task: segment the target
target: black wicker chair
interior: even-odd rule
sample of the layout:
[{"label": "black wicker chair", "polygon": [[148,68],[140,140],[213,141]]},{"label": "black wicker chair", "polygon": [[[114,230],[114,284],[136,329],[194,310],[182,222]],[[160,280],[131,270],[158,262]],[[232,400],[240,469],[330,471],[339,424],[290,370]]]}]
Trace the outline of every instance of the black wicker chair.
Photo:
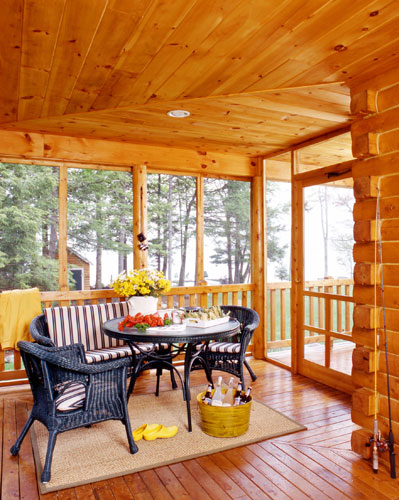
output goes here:
[{"label": "black wicker chair", "polygon": [[[210,370],[220,370],[239,377],[242,382],[243,391],[245,390],[244,371],[244,365],[248,370],[253,381],[257,378],[245,357],[246,351],[255,330],[259,324],[259,317],[256,311],[246,307],[229,305],[220,307],[225,314],[230,313],[230,317],[237,319],[241,324],[240,333],[231,339],[231,342],[213,342],[209,344],[207,349],[199,355],[207,360]],[[200,369],[202,365],[196,364],[192,369]]]},{"label": "black wicker chair", "polygon": [[33,395],[33,408],[21,433],[11,450],[12,455],[17,455],[24,437],[35,420],[39,421],[48,428],[49,435],[46,458],[41,480],[44,484],[50,480],[52,456],[56,440],[58,434],[75,428],[86,426],[110,419],[121,420],[125,427],[130,451],[133,455],[138,449],[133,439],[127,406],[126,393],[126,360],[122,359],[106,363],[86,364],[84,360],[83,346],[79,343],[64,347],[49,347],[41,346],[35,343],[21,341],[17,343],[21,352]]}]

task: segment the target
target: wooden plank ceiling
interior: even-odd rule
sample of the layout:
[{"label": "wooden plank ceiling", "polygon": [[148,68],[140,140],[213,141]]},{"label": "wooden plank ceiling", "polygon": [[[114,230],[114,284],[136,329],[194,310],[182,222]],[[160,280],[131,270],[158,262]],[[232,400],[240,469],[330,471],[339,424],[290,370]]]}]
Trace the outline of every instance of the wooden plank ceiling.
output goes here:
[{"label": "wooden plank ceiling", "polygon": [[[122,141],[148,145],[152,144],[255,156],[271,153],[349,124],[349,85],[399,64],[399,1],[324,0],[157,0],[2,0],[0,26],[0,128]],[[331,142],[328,154],[336,159],[348,158],[348,151],[340,155],[344,141]],[[171,118],[165,113],[172,109],[187,109],[192,115],[187,118]]]}]

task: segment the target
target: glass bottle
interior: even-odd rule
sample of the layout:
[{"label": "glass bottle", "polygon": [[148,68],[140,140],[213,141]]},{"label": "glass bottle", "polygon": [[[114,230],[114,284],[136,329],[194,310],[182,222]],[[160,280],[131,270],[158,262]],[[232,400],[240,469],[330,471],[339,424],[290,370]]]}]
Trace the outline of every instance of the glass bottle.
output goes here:
[{"label": "glass bottle", "polygon": [[241,400],[242,384],[240,381],[237,385],[237,386],[234,398],[234,406],[237,406],[241,404]]},{"label": "glass bottle", "polygon": [[211,404],[212,398],[212,384],[209,383],[207,389],[203,398],[203,403],[208,405]]},{"label": "glass bottle", "polygon": [[250,398],[250,395],[252,388],[253,387],[249,386],[246,391],[244,395],[245,396],[242,396],[240,404],[244,404],[248,402]]},{"label": "glass bottle", "polygon": [[222,378],[223,377],[219,376],[217,382],[214,393],[213,394],[211,404],[213,406],[222,406],[223,402],[222,383]]},{"label": "glass bottle", "polygon": [[227,392],[225,394],[223,400],[223,406],[233,406],[234,400],[235,391],[234,388],[234,377],[231,377],[229,380]]}]

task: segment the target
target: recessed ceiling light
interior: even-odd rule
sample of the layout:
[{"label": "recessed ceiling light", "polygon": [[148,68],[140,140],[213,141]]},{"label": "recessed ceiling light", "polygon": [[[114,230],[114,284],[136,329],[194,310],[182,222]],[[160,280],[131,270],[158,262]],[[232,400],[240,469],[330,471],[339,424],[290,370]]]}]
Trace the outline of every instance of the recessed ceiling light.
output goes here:
[{"label": "recessed ceiling light", "polygon": [[167,111],[168,116],[176,118],[184,118],[190,116],[190,112],[185,110],[172,110],[168,112]]}]

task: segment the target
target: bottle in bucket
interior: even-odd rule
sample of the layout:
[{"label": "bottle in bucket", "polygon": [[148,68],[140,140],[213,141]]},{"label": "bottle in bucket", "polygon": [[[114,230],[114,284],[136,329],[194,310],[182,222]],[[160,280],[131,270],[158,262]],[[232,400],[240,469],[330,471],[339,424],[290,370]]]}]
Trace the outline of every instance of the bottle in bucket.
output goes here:
[{"label": "bottle in bucket", "polygon": [[250,398],[250,395],[252,388],[253,387],[249,386],[246,391],[244,395],[245,396],[242,396],[240,404],[244,404],[248,402]]},{"label": "bottle in bucket", "polygon": [[203,398],[203,403],[208,405],[211,404],[212,400],[212,385],[213,384],[209,383],[207,389]]},{"label": "bottle in bucket", "polygon": [[234,379],[232,376],[229,380],[227,392],[225,393],[223,401],[223,406],[233,406],[234,400],[235,391],[234,388]]},{"label": "bottle in bucket", "polygon": [[219,375],[217,382],[215,390],[212,397],[211,405],[214,406],[222,406],[223,404],[222,380],[222,379],[221,375],[220,377]]},{"label": "bottle in bucket", "polygon": [[242,386],[241,382],[239,382],[236,389],[234,400],[234,406],[239,406],[241,403],[241,398]]}]

